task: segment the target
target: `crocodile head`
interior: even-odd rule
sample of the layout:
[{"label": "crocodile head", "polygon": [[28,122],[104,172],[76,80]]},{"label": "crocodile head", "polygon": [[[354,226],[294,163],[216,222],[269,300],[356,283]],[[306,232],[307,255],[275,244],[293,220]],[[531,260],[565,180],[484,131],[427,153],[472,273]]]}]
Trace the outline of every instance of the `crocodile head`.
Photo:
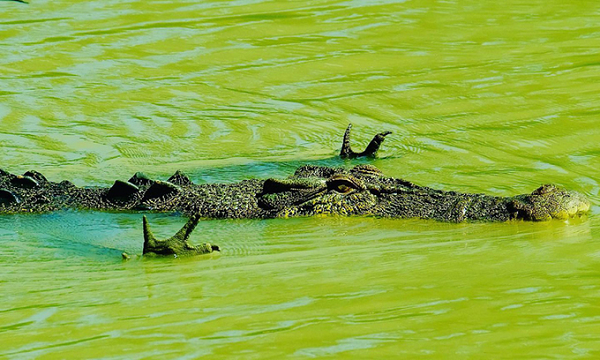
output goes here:
[{"label": "crocodile head", "polygon": [[337,215],[369,215],[385,217],[420,218],[457,222],[468,220],[483,221],[505,221],[511,219],[518,219],[538,221],[553,219],[565,219],[589,212],[590,204],[583,194],[562,189],[552,185],[544,185],[531,193],[509,197],[497,197],[480,194],[464,194],[451,191],[442,191],[416,185],[401,179],[385,177],[378,169],[370,165],[360,165],[350,169],[310,166],[300,167],[292,177],[283,180],[269,179],[264,182],[263,192],[258,195],[259,205],[276,217],[309,216],[322,214]]}]

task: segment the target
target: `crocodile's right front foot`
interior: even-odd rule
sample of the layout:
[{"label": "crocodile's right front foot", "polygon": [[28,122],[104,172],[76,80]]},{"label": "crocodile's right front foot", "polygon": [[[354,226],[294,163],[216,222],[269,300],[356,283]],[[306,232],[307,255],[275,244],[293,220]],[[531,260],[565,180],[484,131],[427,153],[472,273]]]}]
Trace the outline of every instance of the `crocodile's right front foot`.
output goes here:
[{"label": "crocodile's right front foot", "polygon": [[359,157],[375,157],[377,152],[379,149],[386,136],[393,132],[390,131],[383,132],[376,134],[367,147],[363,152],[357,153],[352,150],[350,144],[350,134],[352,126],[353,125],[349,124],[345,132],[343,140],[342,148],[340,152],[340,157],[343,159],[351,159]]},{"label": "crocodile's right front foot", "polygon": [[143,254],[168,255],[176,257],[181,256],[189,256],[205,254],[221,250],[218,246],[207,243],[196,246],[191,245],[188,240],[192,232],[199,222],[200,216],[198,214],[191,217],[185,225],[173,236],[165,240],[157,240],[151,231],[146,216],[143,216],[143,225],[144,241]]}]

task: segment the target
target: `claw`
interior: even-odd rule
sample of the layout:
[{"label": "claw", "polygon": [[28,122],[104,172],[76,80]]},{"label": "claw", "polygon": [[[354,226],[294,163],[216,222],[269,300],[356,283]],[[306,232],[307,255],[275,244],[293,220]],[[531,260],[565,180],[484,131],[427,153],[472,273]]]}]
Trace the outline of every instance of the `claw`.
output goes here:
[{"label": "claw", "polygon": [[197,225],[200,219],[200,215],[196,214],[190,218],[186,224],[173,236],[165,240],[158,240],[153,234],[151,230],[146,216],[143,216],[143,225],[144,241],[143,254],[170,255],[196,255],[209,253],[215,250],[219,250],[218,246],[212,246],[209,244],[204,244],[197,246],[191,245],[188,241],[191,234]]},{"label": "claw", "polygon": [[364,152],[358,153],[354,152],[351,148],[350,143],[350,135],[352,126],[353,125],[349,124],[344,134],[342,148],[340,154],[341,159],[351,158],[349,159],[366,156],[371,157],[375,157],[378,150],[385,139],[386,136],[392,133],[391,131],[382,132],[375,135],[367,147]]}]

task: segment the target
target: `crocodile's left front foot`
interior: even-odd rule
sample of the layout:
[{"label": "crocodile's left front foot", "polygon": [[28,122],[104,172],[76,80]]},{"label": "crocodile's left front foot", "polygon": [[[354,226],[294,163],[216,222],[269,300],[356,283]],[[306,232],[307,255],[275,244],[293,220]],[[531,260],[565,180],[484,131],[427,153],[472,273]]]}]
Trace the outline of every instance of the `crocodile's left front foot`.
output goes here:
[{"label": "crocodile's left front foot", "polygon": [[151,231],[146,216],[143,216],[143,226],[144,240],[143,255],[150,254],[172,256],[190,256],[210,253],[214,251],[221,251],[218,246],[207,243],[196,246],[191,245],[188,240],[192,232],[199,222],[200,216],[195,214],[188,221],[175,235],[165,240],[157,240]]},{"label": "crocodile's left front foot", "polygon": [[377,152],[379,149],[386,136],[392,133],[391,131],[382,132],[375,135],[367,147],[363,152],[357,153],[352,150],[350,144],[350,134],[352,126],[353,125],[349,124],[345,132],[343,140],[342,148],[340,152],[340,157],[343,159],[349,158],[349,159],[366,156],[367,157],[375,157]]}]

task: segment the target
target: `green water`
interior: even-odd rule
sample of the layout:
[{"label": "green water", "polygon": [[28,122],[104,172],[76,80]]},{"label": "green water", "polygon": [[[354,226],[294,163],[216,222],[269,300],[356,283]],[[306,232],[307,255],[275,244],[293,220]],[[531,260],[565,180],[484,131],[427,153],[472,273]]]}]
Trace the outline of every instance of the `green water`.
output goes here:
[{"label": "green water", "polygon": [[[108,358],[113,359],[172,358],[248,359],[285,358],[575,359],[600,357],[600,186],[596,179],[600,178],[600,4],[592,1],[311,1],[295,2],[241,1],[33,0],[30,5],[0,1],[0,168],[19,174],[34,168],[56,182],[67,178],[79,185],[107,185],[141,170],[163,180],[180,168],[196,182],[225,182],[288,175],[300,164],[352,165],[335,159],[346,124],[353,122],[355,142],[365,144],[377,131],[392,130],[375,164],[387,174],[441,189],[507,195],[529,192],[548,181],[587,194],[594,205],[590,216],[565,222],[481,224],[447,224],[428,221],[325,217],[300,219],[209,221],[199,224],[192,241],[219,243],[223,253],[196,259],[120,261],[120,252],[141,253],[141,215],[67,212],[42,215],[0,216],[0,359]],[[168,214],[151,214],[152,223],[161,237],[175,232],[186,219]]]}]

